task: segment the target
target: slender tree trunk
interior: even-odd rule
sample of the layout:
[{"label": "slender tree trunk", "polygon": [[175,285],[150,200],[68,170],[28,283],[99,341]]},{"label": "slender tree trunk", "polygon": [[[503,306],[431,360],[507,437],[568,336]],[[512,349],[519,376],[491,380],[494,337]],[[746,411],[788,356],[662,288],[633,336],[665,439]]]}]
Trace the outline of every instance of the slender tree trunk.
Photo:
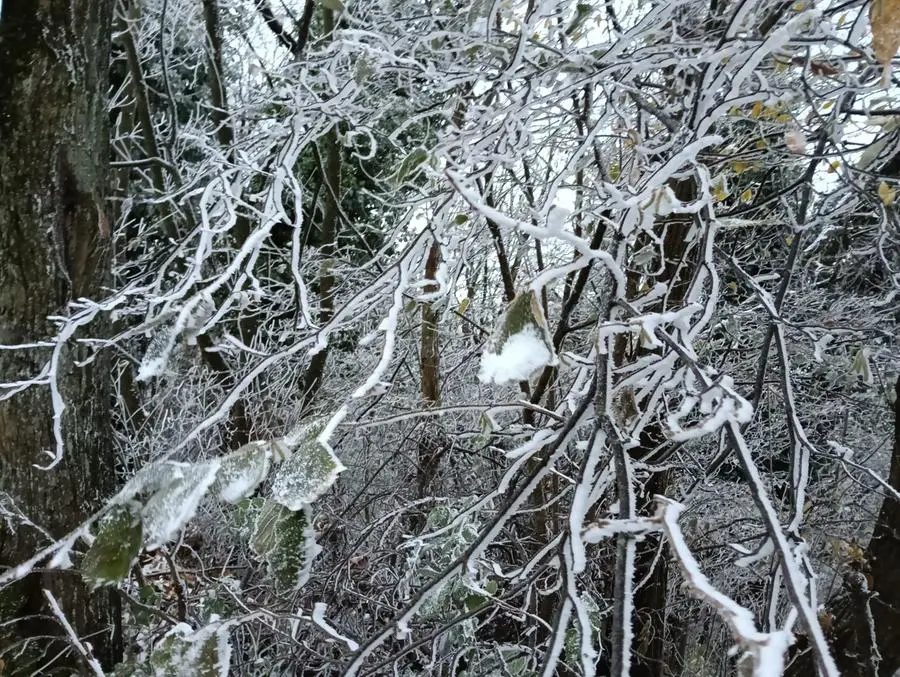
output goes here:
[{"label": "slender tree trunk", "polygon": [[[663,677],[667,674],[679,674],[681,669],[677,654],[669,650],[668,634],[670,630],[666,611],[669,572],[666,543],[660,544],[659,535],[652,535],[636,544],[634,559],[634,586],[645,581],[633,594],[633,651],[630,674],[634,677]],[[679,214],[660,224],[658,235],[663,238],[663,250],[666,256],[664,271],[658,280],[669,285],[669,292],[660,305],[659,311],[673,310],[681,307],[696,265],[692,260],[687,235],[692,223]],[[665,440],[658,422],[645,427],[640,436],[640,444],[628,451],[635,461],[646,461],[648,455]],[[645,485],[642,499],[637,506],[639,510],[652,510],[651,498],[656,494],[666,495],[671,480],[669,471],[664,469],[654,473]],[[643,349],[631,345],[631,338],[621,334],[616,341],[613,358],[617,367],[641,356]],[[670,185],[678,199],[684,202],[696,200],[696,186],[693,179],[673,180]],[[637,412],[632,393],[626,392],[619,403],[623,417],[627,419]],[[637,294],[638,280],[636,274],[630,273],[626,294],[631,298]]]},{"label": "slender tree trunk", "polygon": [[[420,350],[421,394],[426,407],[435,407],[440,405],[440,383],[439,338],[437,326],[438,314],[429,300],[422,304],[421,346]],[[437,470],[444,444],[438,423],[433,430],[423,430],[419,443],[417,487],[418,498],[426,497]],[[432,280],[436,278],[440,257],[440,246],[436,241],[430,247],[426,264],[425,277]],[[438,290],[437,284],[427,284],[424,288],[425,293],[432,293]]]},{"label": "slender tree trunk", "polygon": [[[106,248],[110,235],[104,200],[107,193],[108,143],[106,101],[113,0],[80,0],[76,2],[5,0],[0,17],[0,344],[7,346],[44,341],[56,335],[58,329],[46,317],[66,315],[68,300],[98,296],[107,276]],[[47,385],[35,385],[0,402],[0,514],[14,504],[18,520],[0,520],[0,569],[19,564],[49,540],[66,534],[93,512],[114,489],[114,458],[110,431],[111,379],[109,365],[102,357],[83,368],[74,365],[88,353],[69,343],[55,373],[65,408],[61,422],[65,456],[51,471],[38,469],[56,449],[51,396]],[[80,660],[69,650],[50,660],[66,646],[60,626],[48,611],[43,590],[50,590],[76,632],[91,645],[96,656],[109,665],[120,651],[117,612],[108,593],[90,594],[75,570],[36,572],[0,592],[0,620],[20,619],[0,627],[3,674],[29,674],[40,665],[39,674],[70,673]],[[0,349],[0,382],[8,383],[38,378],[51,355],[47,348]],[[0,398],[10,394],[8,386],[0,386]],[[92,322],[91,335],[96,336],[101,329]]]},{"label": "slender tree trunk", "polygon": [[[339,210],[341,190],[341,152],[339,144],[337,127],[335,125],[324,137],[325,152],[324,181],[325,188],[324,205],[321,229],[321,243],[320,252],[322,257],[318,282],[318,292],[320,300],[318,319],[321,326],[332,320],[334,310],[334,289],[335,279],[333,273],[334,259],[337,249],[337,239],[339,227]],[[327,346],[312,357],[304,376],[304,388],[303,397],[304,409],[309,408],[312,404],[324,378],[329,350]],[[324,15],[331,20],[326,22],[326,26],[333,26],[333,14],[331,10],[325,10]],[[330,33],[331,29],[325,29]]]}]

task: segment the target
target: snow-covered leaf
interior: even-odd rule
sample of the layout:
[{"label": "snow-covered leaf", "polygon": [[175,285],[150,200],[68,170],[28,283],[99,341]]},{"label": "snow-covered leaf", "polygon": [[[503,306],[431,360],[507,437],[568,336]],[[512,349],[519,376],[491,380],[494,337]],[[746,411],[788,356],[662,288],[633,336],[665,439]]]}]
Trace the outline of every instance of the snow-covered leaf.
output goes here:
[{"label": "snow-covered leaf", "polygon": [[354,79],[356,83],[360,85],[365,83],[374,72],[374,69],[369,61],[364,58],[357,58],[354,69]]},{"label": "snow-covered leaf", "polygon": [[499,384],[527,379],[537,370],[545,366],[555,363],[551,340],[541,306],[534,291],[529,290],[518,295],[510,304],[498,323],[493,339],[482,357],[479,379],[486,383],[493,382]]},{"label": "snow-covered leaf", "polygon": [[185,622],[175,626],[154,648],[146,660],[137,660],[117,666],[115,673],[116,677],[227,677],[230,669],[231,649],[228,639],[228,627],[221,623],[212,623],[195,632]]},{"label": "snow-covered leaf", "polygon": [[92,587],[114,584],[124,579],[128,574],[132,563],[139,553],[143,538],[143,529],[140,516],[139,506],[135,504],[126,504],[113,507],[111,511],[100,523],[97,534],[86,555],[82,565],[84,577]]},{"label": "snow-covered leaf", "polygon": [[425,149],[420,147],[414,149],[404,158],[394,176],[393,180],[396,185],[401,185],[418,174],[421,165],[427,161],[429,157],[429,152]]},{"label": "snow-covered leaf", "polygon": [[219,466],[218,460],[194,464],[178,463],[171,462],[164,465],[171,471],[168,482],[158,489],[145,503],[141,514],[148,549],[152,550],[171,540],[184,525],[195,513],[198,505],[215,479]]},{"label": "snow-covered leaf", "polygon": [[785,133],[784,140],[787,147],[792,152],[800,154],[805,152],[806,146],[806,137],[799,128],[794,127]]},{"label": "snow-covered leaf", "polygon": [[252,494],[267,475],[269,470],[272,456],[272,446],[269,442],[261,441],[255,441],[247,444],[222,458],[219,470],[212,488],[213,492],[221,499],[229,503],[234,503]]},{"label": "snow-covered leaf", "polygon": [[873,382],[873,378],[870,364],[868,350],[865,346],[858,350],[854,356],[852,364],[852,371],[865,383],[871,385]]},{"label": "snow-covered leaf", "polygon": [[284,438],[280,442],[289,455],[276,472],[271,491],[272,498],[291,510],[297,510],[312,502],[328,489],[345,468],[336,456],[324,436],[326,429],[324,421],[320,420],[304,426],[294,433]]},{"label": "snow-covered leaf", "polygon": [[138,370],[136,381],[148,381],[160,375],[165,368],[172,350],[175,344],[175,333],[171,323],[167,323],[154,331]]},{"label": "snow-covered leaf", "polygon": [[247,506],[252,510],[258,510],[250,543],[252,550],[266,563],[269,574],[281,589],[297,589],[306,582],[311,564],[318,552],[311,523],[308,505],[295,512],[274,501],[266,500]]}]

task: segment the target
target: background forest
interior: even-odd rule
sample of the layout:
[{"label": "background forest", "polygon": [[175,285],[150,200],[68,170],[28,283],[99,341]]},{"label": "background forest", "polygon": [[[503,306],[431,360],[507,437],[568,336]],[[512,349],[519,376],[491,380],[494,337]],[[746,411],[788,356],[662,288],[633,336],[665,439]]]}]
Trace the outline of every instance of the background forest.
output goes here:
[{"label": "background forest", "polygon": [[899,0],[59,0],[3,0],[0,4],[0,675],[342,675],[708,677],[890,676],[900,671],[900,83],[890,66],[900,44]]}]

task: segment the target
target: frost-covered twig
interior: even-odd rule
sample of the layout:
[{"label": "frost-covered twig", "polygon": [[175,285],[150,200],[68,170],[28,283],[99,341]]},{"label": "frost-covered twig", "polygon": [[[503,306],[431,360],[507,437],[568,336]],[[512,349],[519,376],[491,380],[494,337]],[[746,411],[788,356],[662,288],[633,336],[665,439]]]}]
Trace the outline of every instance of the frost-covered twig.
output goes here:
[{"label": "frost-covered twig", "polygon": [[658,507],[656,517],[659,521],[671,547],[673,555],[681,568],[685,583],[695,596],[713,606],[729,627],[737,644],[752,657],[754,677],[780,677],[783,671],[785,652],[793,641],[792,635],[784,630],[767,633],[760,632],[756,627],[753,613],[716,589],[702,572],[698,563],[691,553],[678,526],[678,517],[685,507],[664,497],[657,496]]},{"label": "frost-covered twig", "polygon": [[104,677],[104,672],[99,662],[93,655],[91,649],[82,642],[62,611],[57,601],[53,595],[48,589],[44,589],[43,593],[49,604],[51,611],[65,631],[72,645],[82,657],[87,666],[96,677]]}]

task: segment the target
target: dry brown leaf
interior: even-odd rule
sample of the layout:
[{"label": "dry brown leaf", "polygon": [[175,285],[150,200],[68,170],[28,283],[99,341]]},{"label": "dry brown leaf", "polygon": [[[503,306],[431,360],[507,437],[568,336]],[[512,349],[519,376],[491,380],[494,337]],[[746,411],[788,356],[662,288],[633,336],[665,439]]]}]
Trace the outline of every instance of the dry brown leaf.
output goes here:
[{"label": "dry brown leaf", "polygon": [[891,61],[900,47],[900,0],[873,0],[870,6],[869,13],[870,24],[873,37],[872,45],[877,60],[885,69],[883,85],[887,87],[891,74]]}]

